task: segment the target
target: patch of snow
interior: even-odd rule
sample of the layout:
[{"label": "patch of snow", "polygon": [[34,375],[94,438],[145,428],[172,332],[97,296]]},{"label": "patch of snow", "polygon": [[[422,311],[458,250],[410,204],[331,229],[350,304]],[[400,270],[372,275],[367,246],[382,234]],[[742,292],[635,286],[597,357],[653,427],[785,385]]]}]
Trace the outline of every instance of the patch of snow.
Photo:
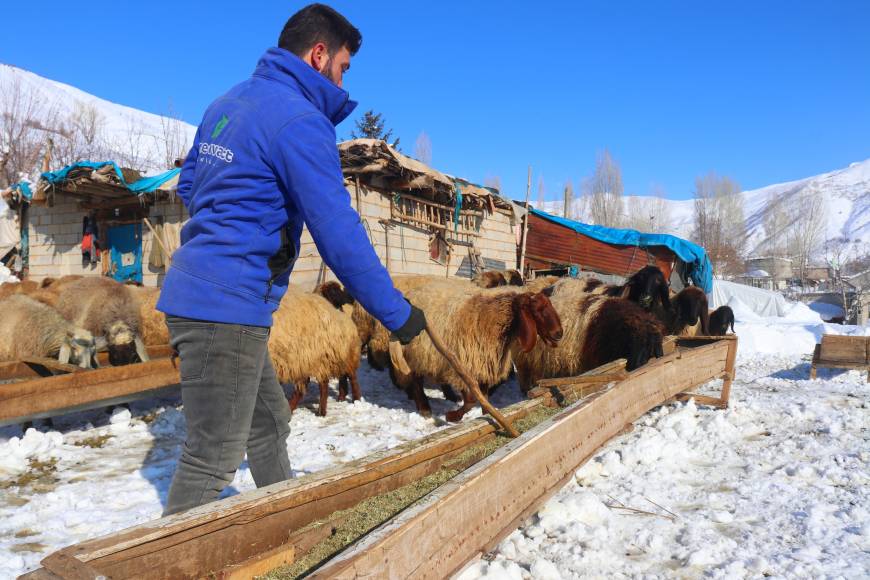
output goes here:
[{"label": "patch of snow", "polygon": [[[820,333],[837,331],[870,336],[870,328],[808,323],[804,308],[796,307],[785,320],[756,317],[737,325],[739,361],[728,410],[714,410],[689,403],[661,406],[637,421],[633,431],[609,441],[532,519],[462,575],[464,580],[493,577],[493,570],[522,569],[522,578],[535,578],[541,562],[551,563],[562,578],[636,577],[677,578],[709,576],[715,578],[762,577],[865,578],[870,565],[870,453],[866,440],[870,423],[864,372],[819,369],[819,380],[809,380],[809,357]],[[716,380],[705,388],[715,391],[721,383]]]}]

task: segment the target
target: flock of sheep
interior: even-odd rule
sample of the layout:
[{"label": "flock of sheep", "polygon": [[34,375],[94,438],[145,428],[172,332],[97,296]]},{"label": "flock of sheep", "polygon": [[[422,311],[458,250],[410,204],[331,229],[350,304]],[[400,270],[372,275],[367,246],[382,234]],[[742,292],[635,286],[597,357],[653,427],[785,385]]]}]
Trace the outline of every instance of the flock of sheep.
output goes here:
[{"label": "flock of sheep", "polygon": [[[517,271],[485,272],[473,281],[425,276],[396,277],[394,282],[410,301],[425,311],[428,323],[486,393],[507,380],[514,369],[524,393],[542,378],[576,375],[616,359],[625,358],[630,371],[661,355],[663,336],[689,333],[724,334],[734,315],[727,306],[709,314],[705,294],[692,286],[672,296],[661,270],[651,265],[635,273],[624,285],[608,285],[594,278],[539,278],[525,283]],[[336,282],[326,282],[310,293],[291,285],[274,316],[269,342],[271,358],[280,382],[295,385],[289,404],[295,410],[312,378],[319,385],[319,414],[326,415],[329,380],[339,380],[339,400],[361,398],[357,372],[363,351],[373,369],[389,370],[393,384],[404,390],[424,416],[432,415],[423,384],[439,385],[447,398],[463,405],[446,416],[451,421],[459,420],[475,402],[462,380],[423,333],[402,349],[410,374],[402,373],[390,362],[389,332]],[[155,309],[159,289],[122,285],[108,278],[68,276],[62,278],[0,285],[0,361],[46,356],[87,368],[97,366],[96,351],[108,349],[110,365],[119,365],[148,360],[146,346],[169,344],[169,338],[163,315]]]}]

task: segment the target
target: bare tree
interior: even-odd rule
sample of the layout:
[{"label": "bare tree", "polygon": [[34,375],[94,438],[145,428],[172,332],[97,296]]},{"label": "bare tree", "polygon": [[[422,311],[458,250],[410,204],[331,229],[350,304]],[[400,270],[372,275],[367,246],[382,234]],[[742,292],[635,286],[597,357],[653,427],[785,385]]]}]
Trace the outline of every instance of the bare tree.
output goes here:
[{"label": "bare tree", "polygon": [[798,265],[799,276],[803,280],[806,276],[806,270],[813,255],[820,253],[827,221],[826,210],[822,192],[811,185],[803,188],[789,199],[787,210],[789,214],[790,225],[789,234],[789,252]]},{"label": "bare tree", "polygon": [[591,179],[587,182],[588,186],[584,193],[587,199],[587,203],[591,219],[597,224],[613,227],[620,227],[623,216],[623,186],[620,166],[612,157],[607,148],[597,154],[595,170]]},{"label": "bare tree", "polygon": [[500,176],[488,176],[484,178],[484,186],[487,187],[493,188],[500,192],[502,191],[502,182]]},{"label": "bare tree", "polygon": [[627,199],[625,227],[644,232],[657,233],[667,233],[670,228],[670,213],[668,204],[665,198],[660,196],[632,196]]},{"label": "bare tree", "polygon": [[47,127],[55,127],[57,115],[56,108],[39,98],[36,92],[25,90],[18,76],[10,83],[0,85],[0,186],[7,186],[18,181],[24,177],[32,177],[38,166],[42,150],[47,138]]},{"label": "bare tree", "polygon": [[176,159],[185,157],[190,146],[187,135],[180,117],[174,109],[171,100],[168,105],[166,113],[160,117],[161,129],[161,134],[157,139],[157,148],[162,154],[161,159],[165,168],[169,168],[174,167]]},{"label": "bare tree", "polygon": [[693,239],[705,248],[713,264],[715,272],[719,275],[734,275],[740,273],[743,268],[742,262],[746,241],[746,227],[744,218],[743,203],[739,185],[727,176],[720,177],[713,171],[704,176],[696,178],[695,185],[694,220]]},{"label": "bare tree", "polygon": [[539,176],[537,192],[537,209],[544,211],[544,206],[546,195],[545,183],[544,180],[543,175]]},{"label": "bare tree", "polygon": [[565,185],[563,192],[563,216],[567,219],[573,219],[574,214],[573,210],[574,194],[572,182],[568,181]]},{"label": "bare tree", "polygon": [[432,161],[432,145],[431,140],[425,131],[421,131],[416,140],[414,150],[414,157],[426,165],[431,165]]},{"label": "bare tree", "polygon": [[766,249],[772,256],[779,257],[784,257],[786,254],[786,242],[788,237],[789,221],[789,216],[784,203],[781,193],[776,193],[772,192],[768,195],[764,212],[764,222]]},{"label": "bare tree", "polygon": [[115,153],[117,162],[122,166],[140,171],[147,171],[149,164],[149,160],[153,158],[153,152],[149,150],[146,137],[148,137],[143,121],[139,117],[129,116],[126,119],[125,129],[122,136],[116,138],[110,145],[111,150]]},{"label": "bare tree", "polygon": [[64,124],[63,134],[55,139],[54,158],[55,165],[69,164],[82,160],[102,161],[109,156],[108,147],[105,136],[105,119],[95,105],[81,102],[77,102],[73,112]]}]

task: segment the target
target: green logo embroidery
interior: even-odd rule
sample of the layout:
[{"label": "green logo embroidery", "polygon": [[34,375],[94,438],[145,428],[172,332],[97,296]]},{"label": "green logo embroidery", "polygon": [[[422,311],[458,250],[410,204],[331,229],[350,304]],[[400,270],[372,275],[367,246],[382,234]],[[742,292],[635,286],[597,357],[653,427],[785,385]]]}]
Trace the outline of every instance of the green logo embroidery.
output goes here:
[{"label": "green logo embroidery", "polygon": [[216,139],[228,123],[230,121],[226,115],[222,115],[221,119],[217,123],[211,135],[211,139]]}]

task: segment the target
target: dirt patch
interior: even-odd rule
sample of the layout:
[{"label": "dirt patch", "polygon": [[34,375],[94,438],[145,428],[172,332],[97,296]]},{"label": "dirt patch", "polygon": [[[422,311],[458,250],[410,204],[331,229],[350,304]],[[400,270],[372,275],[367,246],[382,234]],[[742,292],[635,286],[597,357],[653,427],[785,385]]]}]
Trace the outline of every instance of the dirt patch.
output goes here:
[{"label": "dirt patch", "polygon": [[103,434],[101,435],[95,435],[72,442],[75,445],[83,447],[96,448],[103,448],[109,440],[113,438],[113,435],[109,434]]},{"label": "dirt patch", "polygon": [[45,461],[35,459],[31,459],[27,470],[14,478],[3,481],[0,481],[0,489],[8,489],[14,487],[29,487],[33,493],[47,493],[54,490],[59,480],[55,475],[57,468],[58,458],[51,458]]},{"label": "dirt patch", "polygon": [[44,552],[47,548],[47,546],[41,543],[35,542],[28,542],[24,543],[12,545],[9,550],[15,553],[28,552]]},{"label": "dirt patch", "polygon": [[19,539],[34,536],[39,534],[39,532],[27,528],[20,530],[14,534],[14,537]]}]

